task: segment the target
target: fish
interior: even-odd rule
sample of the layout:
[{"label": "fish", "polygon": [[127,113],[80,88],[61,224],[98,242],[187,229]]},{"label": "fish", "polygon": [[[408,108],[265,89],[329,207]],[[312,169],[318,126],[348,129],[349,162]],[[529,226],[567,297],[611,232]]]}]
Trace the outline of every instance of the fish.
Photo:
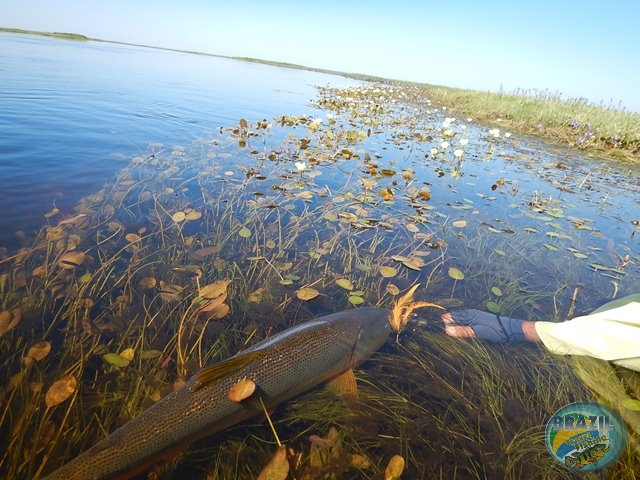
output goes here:
[{"label": "fish", "polygon": [[59,469],[46,476],[44,480],[81,480],[126,479],[143,472],[152,466],[174,457],[191,442],[212,435],[250,418],[264,413],[265,408],[271,410],[281,403],[324,382],[343,377],[355,380],[352,369],[369,359],[386,341],[390,332],[390,309],[366,307],[336,313],[305,322],[276,334],[240,352],[226,360],[204,368],[188,380],[184,386],[169,394]]},{"label": "fish", "polygon": [[597,466],[598,462],[611,448],[611,446],[604,443],[598,443],[580,452],[576,452],[565,456],[565,465],[568,467],[580,469],[587,465],[592,464]]}]

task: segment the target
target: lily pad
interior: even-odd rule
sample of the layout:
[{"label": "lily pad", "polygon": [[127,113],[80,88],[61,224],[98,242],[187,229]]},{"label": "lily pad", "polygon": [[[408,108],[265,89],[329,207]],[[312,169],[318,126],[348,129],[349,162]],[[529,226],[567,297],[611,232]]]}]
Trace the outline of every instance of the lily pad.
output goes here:
[{"label": "lily pad", "polygon": [[387,266],[381,266],[379,270],[380,273],[383,277],[388,278],[394,277],[397,273],[397,271],[395,268]]},{"label": "lily pad", "polygon": [[458,269],[453,267],[450,267],[448,271],[448,275],[452,278],[456,280],[463,280],[465,277],[464,273]]},{"label": "lily pad", "polygon": [[363,297],[358,295],[352,295],[349,295],[348,299],[349,303],[350,303],[354,305],[360,305],[364,303],[365,301]]},{"label": "lily pad", "polygon": [[172,220],[176,223],[178,223],[184,221],[186,218],[186,214],[180,210],[172,215]]},{"label": "lily pad", "polygon": [[347,290],[353,290],[354,287],[352,283],[349,279],[343,278],[339,278],[341,279],[337,279],[335,283],[341,287]]},{"label": "lily pad", "polygon": [[122,368],[129,366],[130,360],[124,357],[117,353],[108,353],[103,355],[103,359],[108,363],[117,367],[124,367]]},{"label": "lily pad", "polygon": [[296,292],[296,295],[300,300],[307,301],[311,300],[317,297],[320,293],[319,291],[311,287],[303,287]]},{"label": "lily pad", "polygon": [[67,375],[53,383],[46,393],[45,396],[45,403],[48,408],[51,408],[58,405],[68,399],[75,391],[78,385],[76,377],[73,375]]}]

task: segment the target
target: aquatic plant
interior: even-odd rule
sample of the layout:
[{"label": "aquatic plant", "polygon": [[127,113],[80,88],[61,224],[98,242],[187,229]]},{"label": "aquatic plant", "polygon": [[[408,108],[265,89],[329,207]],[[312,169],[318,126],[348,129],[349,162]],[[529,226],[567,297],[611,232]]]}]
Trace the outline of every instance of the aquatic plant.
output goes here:
[{"label": "aquatic plant", "polygon": [[[314,114],[249,121],[245,119],[187,147],[153,145],[98,191],[81,199],[73,211],[50,210],[41,231],[18,252],[9,252],[0,262],[0,351],[4,352],[0,377],[0,473],[10,478],[35,477],[72,457],[179,385],[202,366],[228,356],[275,331],[312,316],[364,305],[391,307],[397,342],[359,374],[364,390],[355,413],[315,391],[286,405],[284,416],[273,415],[274,426],[297,470],[371,478],[381,475],[395,454],[405,458],[408,475],[418,478],[462,471],[469,477],[534,475],[533,463],[543,456],[532,442],[537,432],[532,423],[582,391],[563,363],[532,351],[519,352],[453,341],[441,335],[416,332],[409,321],[412,310],[422,307],[473,305],[519,317],[563,319],[573,311],[588,311],[596,300],[632,290],[637,284],[637,260],[632,245],[607,238],[599,219],[574,204],[602,206],[616,197],[611,191],[603,201],[598,182],[607,173],[566,167],[567,158],[531,161],[530,153],[515,150],[509,137],[469,132],[465,125],[430,106],[419,87],[367,86],[350,89],[320,88],[316,105],[326,110],[325,120]],[[271,431],[258,428],[253,439],[240,429],[213,441],[215,458],[198,454],[175,469],[204,468],[219,478],[255,478],[275,452]],[[536,407],[528,421],[508,418],[510,409],[522,413],[527,405]],[[340,438],[340,455],[332,456],[321,439],[336,443],[333,423]],[[437,310],[425,309],[418,313],[437,329]],[[364,456],[371,465],[360,470],[348,460]],[[535,164],[537,183],[519,180]],[[427,298],[435,303],[413,300],[420,283]],[[550,463],[539,475],[563,475]],[[487,169],[480,181],[471,168]],[[637,225],[619,222],[635,234]],[[561,378],[552,388],[550,378]]]}]

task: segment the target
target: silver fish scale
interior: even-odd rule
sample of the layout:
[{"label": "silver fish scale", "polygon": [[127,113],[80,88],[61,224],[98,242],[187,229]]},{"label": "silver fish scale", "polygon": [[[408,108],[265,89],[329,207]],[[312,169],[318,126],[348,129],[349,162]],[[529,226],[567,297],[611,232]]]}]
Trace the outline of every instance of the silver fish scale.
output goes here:
[{"label": "silver fish scale", "polygon": [[[150,465],[164,454],[174,451],[176,446],[184,446],[192,441],[225,429],[262,412],[259,396],[268,409],[296,395],[363,362],[385,342],[389,332],[388,320],[390,313],[387,309],[361,308],[323,317],[286,330],[239,353],[233,359],[252,352],[261,352],[241,368],[208,385],[200,386],[196,375],[182,388],[171,393],[85,452],[49,476],[44,480],[88,480],[111,479],[140,466]],[[256,383],[256,393],[241,402],[231,401],[228,397],[230,388],[245,377]]]}]

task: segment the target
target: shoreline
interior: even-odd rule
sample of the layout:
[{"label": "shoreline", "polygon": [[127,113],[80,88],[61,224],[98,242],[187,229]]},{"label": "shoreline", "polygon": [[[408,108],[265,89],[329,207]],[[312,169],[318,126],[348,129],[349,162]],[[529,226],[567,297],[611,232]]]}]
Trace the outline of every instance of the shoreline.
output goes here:
[{"label": "shoreline", "polygon": [[483,91],[457,88],[380,77],[358,73],[343,72],[278,61],[217,54],[93,38],[81,34],[61,32],[46,32],[0,27],[0,32],[35,35],[75,41],[94,41],[214,57],[329,74],[362,81],[389,84],[398,86],[409,85],[421,88],[434,107],[446,109],[455,115],[471,117],[477,122],[495,127],[506,128],[515,133],[543,138],[553,144],[577,149],[590,156],[616,161],[640,163],[640,114],[616,106],[590,103],[585,98],[562,98],[562,94],[546,91],[517,91],[512,93]]}]

